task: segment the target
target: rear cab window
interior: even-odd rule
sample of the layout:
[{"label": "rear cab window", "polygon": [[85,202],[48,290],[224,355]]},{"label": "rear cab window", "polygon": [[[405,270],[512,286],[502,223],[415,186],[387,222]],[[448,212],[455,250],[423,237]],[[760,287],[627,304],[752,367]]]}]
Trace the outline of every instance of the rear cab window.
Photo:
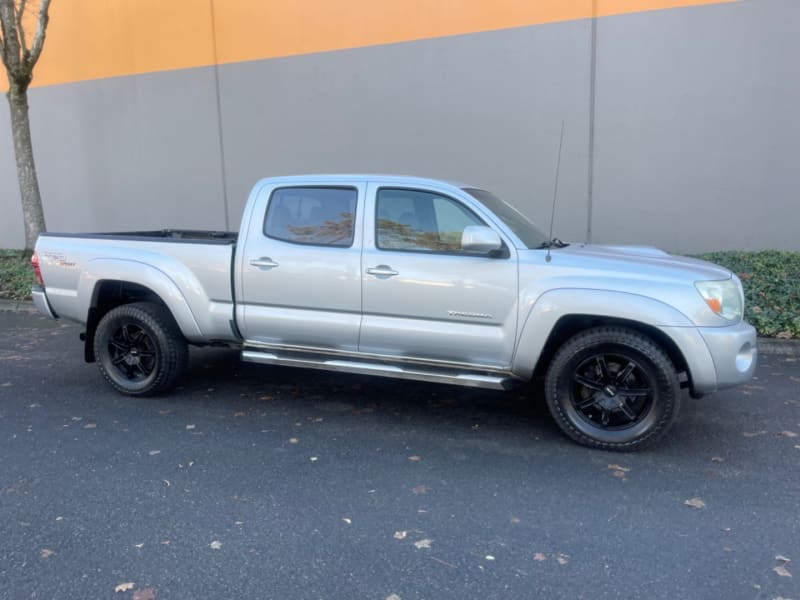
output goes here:
[{"label": "rear cab window", "polygon": [[264,221],[263,234],[270,238],[296,244],[339,247],[351,247],[354,240],[357,189],[349,187],[288,187],[275,189],[270,198]]}]

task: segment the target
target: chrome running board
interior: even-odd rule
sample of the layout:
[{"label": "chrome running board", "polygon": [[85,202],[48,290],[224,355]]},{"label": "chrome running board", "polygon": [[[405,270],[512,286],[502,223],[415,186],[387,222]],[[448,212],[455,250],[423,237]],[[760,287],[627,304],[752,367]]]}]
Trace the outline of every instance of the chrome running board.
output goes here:
[{"label": "chrome running board", "polygon": [[242,361],[255,363],[305,368],[412,380],[500,390],[509,389],[520,381],[510,374],[491,374],[475,372],[449,370],[444,368],[422,367],[411,364],[400,365],[323,356],[298,356],[260,350],[244,349],[241,355]]}]

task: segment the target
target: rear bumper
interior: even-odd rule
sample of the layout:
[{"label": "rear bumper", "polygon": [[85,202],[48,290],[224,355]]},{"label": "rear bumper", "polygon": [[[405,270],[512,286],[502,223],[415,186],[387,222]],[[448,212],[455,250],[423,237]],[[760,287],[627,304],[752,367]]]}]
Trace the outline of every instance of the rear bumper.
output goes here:
[{"label": "rear bumper", "polygon": [[32,287],[31,292],[34,305],[40,313],[52,319],[56,319],[58,318],[50,306],[43,287],[37,285]]}]

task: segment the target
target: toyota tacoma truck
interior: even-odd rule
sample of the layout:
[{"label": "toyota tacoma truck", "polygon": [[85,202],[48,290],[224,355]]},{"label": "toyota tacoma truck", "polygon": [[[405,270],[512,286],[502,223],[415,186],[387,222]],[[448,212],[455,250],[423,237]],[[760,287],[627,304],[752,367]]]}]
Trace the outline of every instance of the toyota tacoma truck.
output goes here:
[{"label": "toyota tacoma truck", "polygon": [[632,450],[661,438],[675,420],[684,394],[698,396],[748,381],[756,367],[756,331],[743,320],[743,291],[738,277],[720,266],[643,247],[567,244],[543,234],[525,216],[484,189],[431,179],[367,175],[269,177],[258,182],[250,193],[238,232],[172,230],[83,234],[42,233],[32,260],[38,283],[31,292],[40,312],[82,324],[85,361],[97,363],[108,384],[123,394],[142,397],[166,391],[178,381],[187,364],[188,345],[236,346],[244,361],[497,389],[542,378],[548,410],[566,435],[583,445],[610,450]]}]

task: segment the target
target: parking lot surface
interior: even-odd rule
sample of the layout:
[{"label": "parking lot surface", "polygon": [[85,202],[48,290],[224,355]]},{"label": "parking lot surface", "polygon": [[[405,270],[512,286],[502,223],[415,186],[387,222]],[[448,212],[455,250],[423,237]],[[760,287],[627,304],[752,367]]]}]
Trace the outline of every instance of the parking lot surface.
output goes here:
[{"label": "parking lot surface", "polygon": [[193,349],[189,369],[179,389],[164,397],[137,399],[117,395],[105,383],[96,366],[83,363],[78,327],[30,315],[0,314],[0,599],[155,598],[398,599],[493,598],[800,598],[800,363],[792,357],[762,356],[755,379],[749,385],[685,403],[678,422],[661,444],[633,455],[577,447],[560,434],[533,386],[507,393],[240,363],[234,350]]}]

